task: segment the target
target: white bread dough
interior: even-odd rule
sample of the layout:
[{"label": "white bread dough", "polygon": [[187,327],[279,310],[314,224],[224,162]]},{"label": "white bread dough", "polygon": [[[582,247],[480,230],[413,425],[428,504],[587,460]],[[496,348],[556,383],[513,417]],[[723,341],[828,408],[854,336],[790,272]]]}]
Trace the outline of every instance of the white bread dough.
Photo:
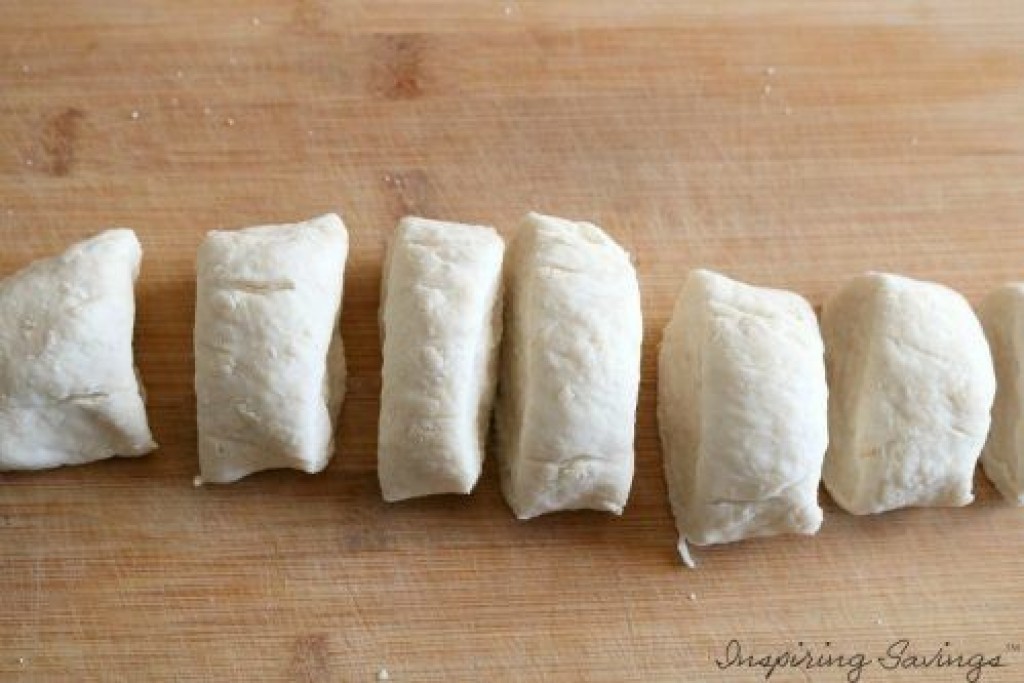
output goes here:
[{"label": "white bread dough", "polygon": [[1021,371],[1024,364],[1024,283],[1011,283],[998,288],[983,300],[977,311],[992,352],[997,380],[997,388],[992,411],[992,423],[988,438],[981,455],[981,463],[986,474],[1006,499],[1018,505],[1024,505],[1024,376]]},{"label": "white bread dough", "polygon": [[827,390],[821,337],[813,310],[803,298],[792,292],[746,285],[705,269],[690,272],[664,334],[659,355],[658,415],[668,491],[679,534],[679,552],[685,563],[694,566],[685,544],[708,545],[783,533],[814,534],[823,520],[816,495],[827,441]]},{"label": "white bread dough", "polygon": [[553,511],[587,508],[622,513],[632,481],[634,424],[639,380],[642,328],[639,286],[628,254],[595,225],[530,213],[511,243],[507,269],[505,327],[497,416],[501,478],[505,497],[516,516],[522,520]]},{"label": "white bread dough", "polygon": [[328,214],[306,222],[209,233],[199,250],[195,345],[198,412],[198,451],[203,482],[229,483],[264,469],[289,467],[311,473],[324,469],[333,451],[333,428],[344,394],[345,368],[339,322],[344,268],[348,250],[348,235],[339,216]]},{"label": "white bread dough", "polygon": [[0,470],[37,469],[80,464],[115,456],[139,456],[156,448],[146,418],[144,402],[133,361],[132,340],[135,310],[133,286],[139,271],[142,250],[133,231],[125,229],[110,230],[75,245],[59,256],[36,262],[0,282],[0,410]]},{"label": "white bread dough", "polygon": [[830,390],[829,416],[830,440],[822,477],[835,502],[853,514],[877,513],[910,506],[964,506],[973,501],[972,476],[988,430],[995,386],[992,361],[982,328],[964,297],[944,286],[890,274],[870,273],[852,279],[823,306],[822,323]]},{"label": "white bread dough", "polygon": [[492,228],[407,217],[401,221],[391,241],[383,275],[381,318],[383,345],[382,389],[378,452],[378,473],[384,500],[393,501],[439,493],[470,493],[480,476],[496,381],[498,345],[501,333],[501,283],[504,242]]}]

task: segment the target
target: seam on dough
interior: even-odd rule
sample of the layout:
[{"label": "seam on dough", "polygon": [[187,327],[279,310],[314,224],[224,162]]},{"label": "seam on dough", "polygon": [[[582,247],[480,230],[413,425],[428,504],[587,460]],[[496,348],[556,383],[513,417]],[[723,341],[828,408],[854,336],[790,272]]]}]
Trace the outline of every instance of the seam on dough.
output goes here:
[{"label": "seam on dough", "polygon": [[259,295],[280,291],[290,291],[296,289],[296,284],[292,279],[268,280],[263,281],[259,280],[230,279],[219,282],[220,287],[230,290]]},{"label": "seam on dough", "polygon": [[72,393],[60,398],[57,402],[64,403],[89,402],[109,398],[110,394],[109,392],[101,391],[90,392]]},{"label": "seam on dough", "polygon": [[604,464],[614,464],[618,461],[614,458],[602,458],[595,455],[583,454],[573,455],[561,460],[555,461],[531,454],[525,454],[520,457],[523,462],[528,462],[560,470],[571,466],[578,462],[592,462]]},{"label": "seam on dough", "polygon": [[806,483],[806,478],[791,482],[777,489],[774,493],[758,498],[730,498],[724,497],[706,501],[707,504],[714,505],[737,505],[760,504],[778,501],[792,501],[791,493]]},{"label": "seam on dough", "polygon": [[911,342],[905,338],[893,335],[889,335],[889,340],[901,350],[909,350],[920,356],[931,360],[943,366],[949,366],[951,359],[938,353],[928,350],[923,347]]}]

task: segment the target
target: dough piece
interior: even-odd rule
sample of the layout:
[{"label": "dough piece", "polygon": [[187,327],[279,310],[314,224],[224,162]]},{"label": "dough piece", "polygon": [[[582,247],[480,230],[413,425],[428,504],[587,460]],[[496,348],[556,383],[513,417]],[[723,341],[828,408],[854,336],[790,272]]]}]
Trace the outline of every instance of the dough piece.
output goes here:
[{"label": "dough piece", "polygon": [[628,254],[595,225],[530,213],[510,246],[501,379],[497,415],[501,477],[505,497],[517,518],[525,519],[553,511],[587,508],[622,513],[632,481],[634,424],[639,380],[642,328],[639,286]]},{"label": "dough piece", "polygon": [[825,304],[822,317],[830,391],[829,415],[830,441],[823,470],[823,481],[837,504],[853,514],[870,514],[911,506],[962,506],[973,502],[972,476],[988,430],[995,386],[992,359],[980,324],[963,296],[944,286],[889,274],[869,273],[853,279]]},{"label": "dough piece", "polygon": [[440,493],[470,493],[480,476],[495,387],[497,354],[501,331],[501,277],[504,242],[492,228],[406,217],[400,222],[389,248],[383,279],[381,317],[383,344],[382,392],[379,430],[378,471],[383,497],[387,502]]},{"label": "dough piece", "polygon": [[816,498],[827,441],[827,389],[821,336],[814,313],[807,301],[792,292],[750,286],[706,270],[692,270],[678,298],[660,348],[658,414],[669,496],[680,537],[679,552],[685,563],[694,566],[685,544],[708,545],[783,533],[815,534],[823,518]]},{"label": "dough piece", "polygon": [[133,362],[132,342],[135,308],[133,289],[142,256],[139,241],[130,229],[109,230],[73,246],[59,256],[36,262],[0,282],[0,403],[0,470],[30,470],[85,463],[114,456],[140,456],[157,448],[147,423],[144,401]]},{"label": "dough piece", "polygon": [[260,470],[289,467],[313,474],[325,468],[333,451],[333,429],[344,395],[345,367],[339,323],[344,268],[348,250],[348,235],[339,216],[328,214],[304,223],[255,227],[236,231],[210,232],[199,250],[195,344],[198,411],[198,448],[202,478],[204,482],[230,483]]},{"label": "dough piece", "polygon": [[997,388],[992,413],[992,423],[988,438],[981,455],[981,463],[986,474],[1006,499],[1018,505],[1024,505],[1024,411],[1024,377],[1021,370],[1024,365],[1024,283],[1012,283],[996,289],[979,306],[978,314],[992,352],[997,380]]}]

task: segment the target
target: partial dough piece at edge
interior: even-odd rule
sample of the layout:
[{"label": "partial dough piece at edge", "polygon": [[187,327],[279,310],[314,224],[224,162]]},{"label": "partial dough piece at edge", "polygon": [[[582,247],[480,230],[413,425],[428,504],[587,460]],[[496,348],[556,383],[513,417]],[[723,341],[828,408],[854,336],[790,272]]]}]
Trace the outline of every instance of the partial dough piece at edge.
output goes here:
[{"label": "partial dough piece at edge", "polygon": [[989,294],[978,307],[978,314],[991,350],[997,379],[990,431],[981,456],[981,463],[986,475],[1005,499],[1019,506],[1024,504],[1024,394],[1024,378],[1021,374],[1024,363],[1024,283],[1008,283]]},{"label": "partial dough piece at edge", "polygon": [[115,456],[132,457],[149,453],[157,447],[148,425],[143,394],[132,355],[135,312],[134,286],[143,253],[135,233],[128,229],[111,229],[71,246],[63,254],[38,261],[0,281],[0,318],[6,322],[0,329],[0,470],[39,469],[82,464]]}]

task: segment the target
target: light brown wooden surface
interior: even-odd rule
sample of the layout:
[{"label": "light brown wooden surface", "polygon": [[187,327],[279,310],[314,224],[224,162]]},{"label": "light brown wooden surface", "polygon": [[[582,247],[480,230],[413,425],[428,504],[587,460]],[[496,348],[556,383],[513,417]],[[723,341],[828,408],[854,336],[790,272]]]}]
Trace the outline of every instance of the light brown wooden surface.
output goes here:
[{"label": "light brown wooden surface", "polygon": [[[879,655],[899,637],[926,653],[949,641],[951,650],[1001,655],[1008,667],[983,673],[983,681],[1024,681],[1024,573],[1024,511],[1007,507],[980,478],[977,503],[965,509],[907,511],[866,519],[844,515],[826,500],[826,524],[815,538],[778,538],[701,551],[699,571],[681,569],[665,496],[655,424],[655,351],[673,299],[688,267],[709,266],[753,282],[796,289],[817,305],[847,277],[865,269],[888,269],[949,283],[975,301],[991,287],[1024,274],[1024,7],[1016,2],[652,2],[594,1],[206,2],[4,0],[0,2],[0,274],[107,226],[134,226],[147,250],[138,289],[137,358],[149,391],[150,421],[162,448],[150,457],[33,474],[0,474],[0,681],[372,681],[383,667],[394,681],[757,681],[765,672],[715,669],[730,638],[761,654],[809,643],[818,651]],[[386,506],[379,498],[374,466],[380,359],[375,313],[384,238],[403,213],[497,225],[506,235],[529,208],[596,221],[635,254],[643,292],[646,334],[634,490],[623,518],[581,512],[516,523],[500,499],[491,463],[475,495]],[[231,486],[192,489],[196,463],[191,344],[194,251],[207,229],[306,218],[332,208],[342,213],[353,235],[343,318],[351,377],[337,455],[322,476],[270,472]],[[963,681],[964,671],[888,672],[874,665],[863,681]],[[843,681],[846,671],[776,672],[771,681]]]}]

